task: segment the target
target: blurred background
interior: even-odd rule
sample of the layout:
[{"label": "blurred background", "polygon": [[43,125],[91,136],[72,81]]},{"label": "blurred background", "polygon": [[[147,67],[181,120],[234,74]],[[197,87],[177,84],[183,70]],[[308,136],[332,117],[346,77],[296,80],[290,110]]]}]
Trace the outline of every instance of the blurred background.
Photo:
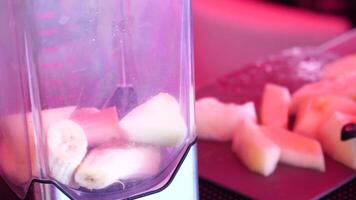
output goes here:
[{"label": "blurred background", "polygon": [[317,46],[351,29],[356,23],[356,0],[193,0],[193,14],[195,55],[196,77],[196,83],[197,89],[212,82],[218,78],[260,57],[275,53],[283,49],[295,46]]}]

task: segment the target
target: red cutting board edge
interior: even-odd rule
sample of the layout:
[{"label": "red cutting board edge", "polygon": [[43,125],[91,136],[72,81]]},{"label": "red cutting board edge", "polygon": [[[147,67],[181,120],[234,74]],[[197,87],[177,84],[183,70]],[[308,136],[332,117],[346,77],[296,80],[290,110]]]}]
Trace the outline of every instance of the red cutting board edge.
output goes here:
[{"label": "red cutting board edge", "polygon": [[231,150],[231,142],[225,142],[198,141],[198,161],[199,175],[237,192],[242,193],[250,197],[258,199],[274,200],[279,199],[299,200],[304,199],[316,199],[335,189],[344,183],[356,177],[355,173],[356,172],[327,157],[326,158],[326,172],[322,173],[316,171],[288,166],[283,164],[279,164],[276,170],[271,176],[267,177],[262,176],[249,171],[234,154]]}]

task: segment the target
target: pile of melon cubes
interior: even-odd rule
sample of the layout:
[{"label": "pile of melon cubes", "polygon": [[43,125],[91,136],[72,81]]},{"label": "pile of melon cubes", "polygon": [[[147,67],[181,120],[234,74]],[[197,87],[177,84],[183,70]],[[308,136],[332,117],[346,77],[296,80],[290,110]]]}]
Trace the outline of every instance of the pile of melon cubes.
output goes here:
[{"label": "pile of melon cubes", "polygon": [[[199,139],[222,141],[232,141],[232,150],[247,168],[254,172],[267,176],[271,175],[279,162],[292,166],[306,168],[324,172],[325,168],[324,154],[351,168],[356,170],[356,139],[351,136],[346,140],[341,139],[343,126],[352,124],[355,128],[356,118],[356,54],[341,58],[327,65],[321,72],[319,82],[310,83],[303,86],[292,95],[286,87],[270,83],[266,83],[262,96],[262,101],[259,116],[257,117],[254,102],[248,102],[242,105],[231,103],[223,103],[212,97],[202,98],[196,102],[196,126]],[[349,134],[355,135],[355,130],[349,130]],[[292,116],[296,117],[295,121],[291,123]]]}]

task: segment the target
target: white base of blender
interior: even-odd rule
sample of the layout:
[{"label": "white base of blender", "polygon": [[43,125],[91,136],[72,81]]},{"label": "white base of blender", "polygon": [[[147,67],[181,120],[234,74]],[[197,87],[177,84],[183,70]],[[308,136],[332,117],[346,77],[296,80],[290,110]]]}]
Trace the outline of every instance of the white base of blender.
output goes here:
[{"label": "white base of blender", "polygon": [[[161,191],[157,193],[143,197],[139,198],[141,200],[158,200],[156,199],[165,200],[198,200],[198,178],[196,160],[196,143],[190,149],[184,161],[180,167],[175,177],[168,187]],[[34,182],[33,196],[35,200],[70,200],[69,198],[54,186],[49,184],[43,184]]]}]

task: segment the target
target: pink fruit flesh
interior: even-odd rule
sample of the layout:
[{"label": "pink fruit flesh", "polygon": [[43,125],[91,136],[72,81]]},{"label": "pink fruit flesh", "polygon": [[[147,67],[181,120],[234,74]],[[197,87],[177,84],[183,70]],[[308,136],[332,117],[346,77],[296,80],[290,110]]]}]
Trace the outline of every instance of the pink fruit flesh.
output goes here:
[{"label": "pink fruit flesh", "polygon": [[288,89],[285,87],[280,86],[273,84],[266,84],[263,94],[261,110],[261,123],[268,126],[287,128],[288,124],[288,120],[289,108],[291,100],[291,96]]},{"label": "pink fruit flesh", "polygon": [[256,110],[253,102],[248,102],[246,103],[241,105],[233,104],[235,103],[230,103],[226,105],[226,112],[223,118],[225,121],[224,125],[226,126],[227,130],[230,134],[230,139],[232,139],[233,134],[236,129],[236,127],[240,126],[243,121],[246,120],[251,121],[256,123],[257,121]]},{"label": "pink fruit flesh", "polygon": [[331,80],[327,80],[319,82],[307,84],[302,87],[293,94],[292,99],[290,111],[292,113],[296,113],[302,103],[312,97],[318,96],[329,95],[334,95],[343,96],[351,99],[356,100],[356,92],[355,88],[356,82],[356,75],[351,76],[343,78],[344,79]]},{"label": "pink fruit flesh", "polygon": [[320,75],[322,80],[328,80],[344,78],[356,75],[356,54],[351,54],[353,55],[346,56],[335,61],[325,66],[325,69],[321,71],[321,75]]},{"label": "pink fruit flesh", "polygon": [[317,138],[318,130],[322,122],[332,115],[335,111],[339,111],[351,114],[356,114],[356,102],[348,98],[340,96],[330,95],[322,96],[312,97],[306,101],[301,105],[299,110],[297,114],[297,118],[295,124],[294,131],[296,132],[312,138]]},{"label": "pink fruit flesh", "polygon": [[12,183],[18,185],[30,182],[31,178],[31,161],[26,157],[27,155],[24,149],[23,148],[23,152],[19,151],[19,148],[16,148],[16,146],[12,144],[5,140],[3,140],[0,144],[0,153],[1,157],[0,164],[0,170],[1,176],[5,178]]},{"label": "pink fruit flesh", "polygon": [[199,139],[215,140],[220,141],[226,141],[230,140],[232,136],[232,132],[229,132],[225,125],[225,107],[223,103],[214,98],[204,98],[196,101],[196,129],[197,135]]},{"label": "pink fruit flesh", "polygon": [[110,107],[112,108],[107,108],[97,112],[92,112],[86,108],[77,110],[71,117],[71,119],[80,125],[84,130],[88,140],[88,145],[91,147],[102,144],[108,142],[112,142],[116,140],[122,139],[123,132],[119,125],[119,120],[117,116],[117,112],[115,107]]},{"label": "pink fruit flesh", "polygon": [[81,108],[76,110],[71,114],[70,118],[79,120],[87,118],[88,116],[89,115],[100,112],[100,110],[94,107],[91,107],[87,108]]},{"label": "pink fruit flesh", "polygon": [[260,129],[256,123],[245,119],[237,129],[234,135],[233,144],[232,149],[241,160],[247,168],[254,172],[256,172],[265,176],[268,176],[272,174],[276,168],[277,164],[279,160],[281,151],[279,147],[266,136],[262,133]]},{"label": "pink fruit flesh", "polygon": [[320,143],[316,140],[308,138],[281,128],[271,127],[262,126],[261,129],[266,136],[267,136],[276,144],[281,148],[281,156],[280,161],[293,166],[305,168],[314,169],[321,171],[325,171],[325,165],[322,150]]},{"label": "pink fruit flesh", "polygon": [[249,120],[256,121],[256,113],[254,105],[252,102],[248,102],[242,105],[233,104],[233,103],[226,104],[221,102],[214,98],[204,98],[196,101],[196,125],[198,137],[200,139],[212,140],[221,141],[227,141],[232,139],[232,136],[235,129],[244,118]]},{"label": "pink fruit flesh", "polygon": [[341,131],[343,126],[351,122],[356,123],[356,116],[348,115],[340,112],[336,112],[321,125],[318,136],[324,150],[329,156],[351,168],[356,170],[356,140],[354,139],[349,140],[345,141],[341,141]]}]

